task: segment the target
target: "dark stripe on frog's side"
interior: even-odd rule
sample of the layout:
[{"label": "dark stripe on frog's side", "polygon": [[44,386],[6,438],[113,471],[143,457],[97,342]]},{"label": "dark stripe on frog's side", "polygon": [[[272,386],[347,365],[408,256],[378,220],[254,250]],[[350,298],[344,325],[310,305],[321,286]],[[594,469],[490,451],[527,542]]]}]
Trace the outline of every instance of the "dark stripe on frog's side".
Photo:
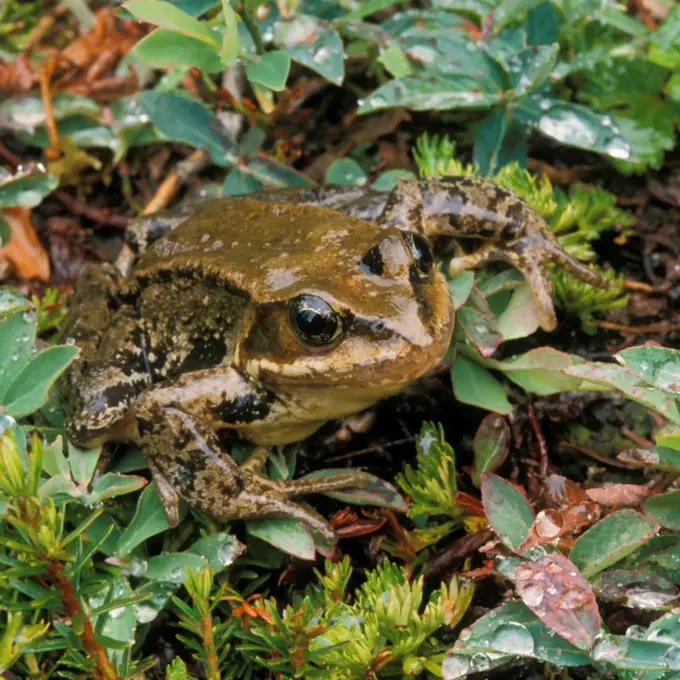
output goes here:
[{"label": "dark stripe on frog's side", "polygon": [[217,418],[225,425],[246,424],[265,419],[270,411],[271,405],[274,401],[274,395],[268,391],[259,389],[253,390],[240,395],[233,399],[223,399],[221,403],[212,409],[213,415]]}]

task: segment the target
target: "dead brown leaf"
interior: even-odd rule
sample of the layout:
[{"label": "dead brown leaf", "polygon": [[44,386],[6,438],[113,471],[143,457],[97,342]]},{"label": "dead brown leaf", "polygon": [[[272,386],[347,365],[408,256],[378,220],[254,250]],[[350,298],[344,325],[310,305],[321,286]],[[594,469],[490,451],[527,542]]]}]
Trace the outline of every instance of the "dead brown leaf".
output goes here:
[{"label": "dead brown leaf", "polygon": [[10,262],[17,276],[22,279],[38,279],[42,281],[50,281],[50,267],[49,256],[40,243],[31,221],[31,209],[24,207],[3,208],[2,215],[10,227],[11,235],[10,242],[0,250],[0,259]]},{"label": "dead brown leaf", "polygon": [[21,54],[12,61],[8,63],[0,63],[0,91],[8,96],[25,93],[32,89],[35,81],[35,76],[31,68],[26,54]]},{"label": "dead brown leaf", "polygon": [[600,505],[618,507],[636,507],[650,495],[650,489],[644,486],[631,484],[618,483],[603,487],[592,488],[585,491],[588,498]]}]

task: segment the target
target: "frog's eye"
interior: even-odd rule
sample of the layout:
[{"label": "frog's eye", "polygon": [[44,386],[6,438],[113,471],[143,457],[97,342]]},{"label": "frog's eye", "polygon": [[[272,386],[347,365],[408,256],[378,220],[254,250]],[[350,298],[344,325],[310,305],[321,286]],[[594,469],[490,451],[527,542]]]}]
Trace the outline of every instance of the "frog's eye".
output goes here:
[{"label": "frog's eye", "polygon": [[421,278],[426,278],[429,274],[432,268],[434,261],[434,256],[426,239],[418,233],[404,231],[402,234],[405,242],[414,260],[416,273]]},{"label": "frog's eye", "polygon": [[291,299],[288,304],[289,321],[294,332],[304,343],[319,347],[330,344],[339,335],[341,328],[340,319],[331,306],[323,299],[315,295],[303,294]]}]

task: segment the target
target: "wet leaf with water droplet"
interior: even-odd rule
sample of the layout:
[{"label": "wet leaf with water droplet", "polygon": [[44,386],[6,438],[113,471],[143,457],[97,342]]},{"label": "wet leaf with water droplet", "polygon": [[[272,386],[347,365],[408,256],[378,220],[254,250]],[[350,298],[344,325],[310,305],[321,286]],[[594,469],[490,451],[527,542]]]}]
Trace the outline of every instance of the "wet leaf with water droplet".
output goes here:
[{"label": "wet leaf with water droplet", "polygon": [[184,581],[187,569],[196,570],[202,569],[208,567],[209,563],[207,559],[201,555],[184,551],[183,553],[166,553],[152,557],[147,562],[147,567],[144,577],[153,581],[166,582],[178,584]]},{"label": "wet leaf with water droplet", "polygon": [[286,82],[290,68],[291,58],[285,51],[278,50],[266,52],[266,53],[256,58],[256,60],[247,62],[245,68],[248,79],[251,83],[259,84],[276,92],[281,91],[285,88]]},{"label": "wet leaf with water droplet", "polygon": [[645,513],[661,524],[664,528],[676,531],[680,531],[680,490],[677,490],[653,496],[646,500],[642,506]]},{"label": "wet leaf with water droplet", "polygon": [[473,288],[470,293],[465,304],[459,309],[456,318],[457,325],[466,337],[485,359],[492,356],[503,341],[503,337],[496,327],[496,318],[490,309],[486,298]]},{"label": "wet leaf with water droplet", "polygon": [[325,183],[330,184],[346,186],[363,186],[367,180],[367,175],[357,161],[349,158],[342,158],[333,161],[326,171],[325,176]]},{"label": "wet leaf with water droplet", "polygon": [[559,554],[548,554],[534,562],[523,562],[515,569],[515,581],[518,592],[526,604],[547,627],[580,649],[589,649],[600,630],[600,616],[595,597],[587,581],[571,561]]},{"label": "wet leaf with water droplet", "polygon": [[622,604],[628,607],[645,610],[657,610],[667,607],[680,596],[680,590],[672,583],[658,574],[639,571],[620,570],[608,570],[601,573],[593,583],[593,589],[601,599]]},{"label": "wet leaf with water droplet", "polygon": [[666,390],[672,393],[680,395],[680,350],[652,345],[644,345],[626,349],[614,355],[615,359],[630,371],[648,383],[659,389]]}]

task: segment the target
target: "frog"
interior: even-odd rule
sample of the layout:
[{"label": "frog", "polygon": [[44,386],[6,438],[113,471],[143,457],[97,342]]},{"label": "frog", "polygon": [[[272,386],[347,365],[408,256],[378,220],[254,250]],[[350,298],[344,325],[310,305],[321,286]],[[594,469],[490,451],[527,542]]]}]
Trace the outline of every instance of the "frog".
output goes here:
[{"label": "frog", "polygon": [[[336,540],[329,522],[298,497],[363,486],[364,478],[355,471],[284,481],[263,474],[272,447],[303,441],[327,422],[357,413],[398,392],[439,367],[450,346],[455,314],[447,280],[431,248],[438,240],[475,239],[477,250],[457,254],[448,265],[449,277],[499,259],[522,271],[532,290],[541,327],[550,332],[557,325],[547,273],[553,263],[593,286],[607,285],[602,276],[565,253],[544,221],[517,195],[477,176],[400,181],[390,193],[345,186],[296,187],[207,200],[137,218],[127,228],[125,249],[115,264],[90,265],[78,279],[61,335],[64,342],[77,345],[81,353],[59,382],[68,440],[83,448],[121,441],[135,442],[145,457],[171,527],[179,524],[179,500],[223,521],[284,517],[295,518],[329,544]],[[239,439],[252,444],[250,457],[238,464],[230,453]]]}]

